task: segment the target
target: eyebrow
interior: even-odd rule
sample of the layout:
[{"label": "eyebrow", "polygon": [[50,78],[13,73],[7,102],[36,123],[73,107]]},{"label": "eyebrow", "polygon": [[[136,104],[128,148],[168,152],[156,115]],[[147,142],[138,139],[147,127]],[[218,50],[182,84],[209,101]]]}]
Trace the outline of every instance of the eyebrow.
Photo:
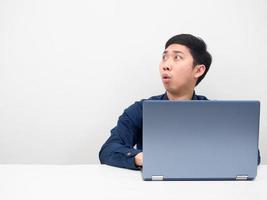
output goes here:
[{"label": "eyebrow", "polygon": [[[179,53],[184,54],[182,51],[174,50],[171,52],[175,53]],[[165,54],[169,52],[166,50],[162,53]]]}]

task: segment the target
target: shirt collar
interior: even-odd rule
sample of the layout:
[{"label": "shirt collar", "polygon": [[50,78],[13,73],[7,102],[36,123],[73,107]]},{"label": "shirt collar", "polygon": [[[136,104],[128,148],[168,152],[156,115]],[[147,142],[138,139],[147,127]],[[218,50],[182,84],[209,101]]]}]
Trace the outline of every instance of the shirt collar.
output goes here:
[{"label": "shirt collar", "polygon": [[[163,96],[162,100],[169,100],[168,95],[167,97],[167,92],[165,92]],[[196,94],[195,95],[195,91],[194,90],[193,95],[191,99],[192,100],[198,100],[198,98]]]}]

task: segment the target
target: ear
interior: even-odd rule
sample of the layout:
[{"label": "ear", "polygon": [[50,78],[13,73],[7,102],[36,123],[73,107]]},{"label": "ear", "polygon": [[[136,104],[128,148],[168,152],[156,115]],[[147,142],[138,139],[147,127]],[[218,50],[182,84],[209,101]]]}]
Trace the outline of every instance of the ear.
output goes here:
[{"label": "ear", "polygon": [[201,64],[202,65],[197,65],[195,66],[193,72],[194,70],[194,74],[193,74],[195,79],[197,79],[204,74],[204,73],[206,69],[205,65]]}]

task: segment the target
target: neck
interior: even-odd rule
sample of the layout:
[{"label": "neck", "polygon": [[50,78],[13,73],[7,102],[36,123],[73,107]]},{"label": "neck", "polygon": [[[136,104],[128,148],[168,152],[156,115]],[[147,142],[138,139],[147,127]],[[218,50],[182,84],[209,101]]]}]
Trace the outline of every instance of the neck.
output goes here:
[{"label": "neck", "polygon": [[193,96],[194,90],[191,90],[185,93],[172,93],[168,91],[167,90],[167,95],[169,100],[191,100]]}]

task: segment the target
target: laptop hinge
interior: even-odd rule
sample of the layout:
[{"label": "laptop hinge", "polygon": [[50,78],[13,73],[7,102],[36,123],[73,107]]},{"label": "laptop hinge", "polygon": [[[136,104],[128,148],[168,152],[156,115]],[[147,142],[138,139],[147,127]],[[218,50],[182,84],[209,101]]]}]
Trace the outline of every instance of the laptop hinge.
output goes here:
[{"label": "laptop hinge", "polygon": [[237,175],[236,178],[236,180],[247,180],[248,178],[248,176],[246,175]]},{"label": "laptop hinge", "polygon": [[159,175],[155,176],[152,176],[152,181],[161,181],[165,178],[162,176],[157,176]]}]

